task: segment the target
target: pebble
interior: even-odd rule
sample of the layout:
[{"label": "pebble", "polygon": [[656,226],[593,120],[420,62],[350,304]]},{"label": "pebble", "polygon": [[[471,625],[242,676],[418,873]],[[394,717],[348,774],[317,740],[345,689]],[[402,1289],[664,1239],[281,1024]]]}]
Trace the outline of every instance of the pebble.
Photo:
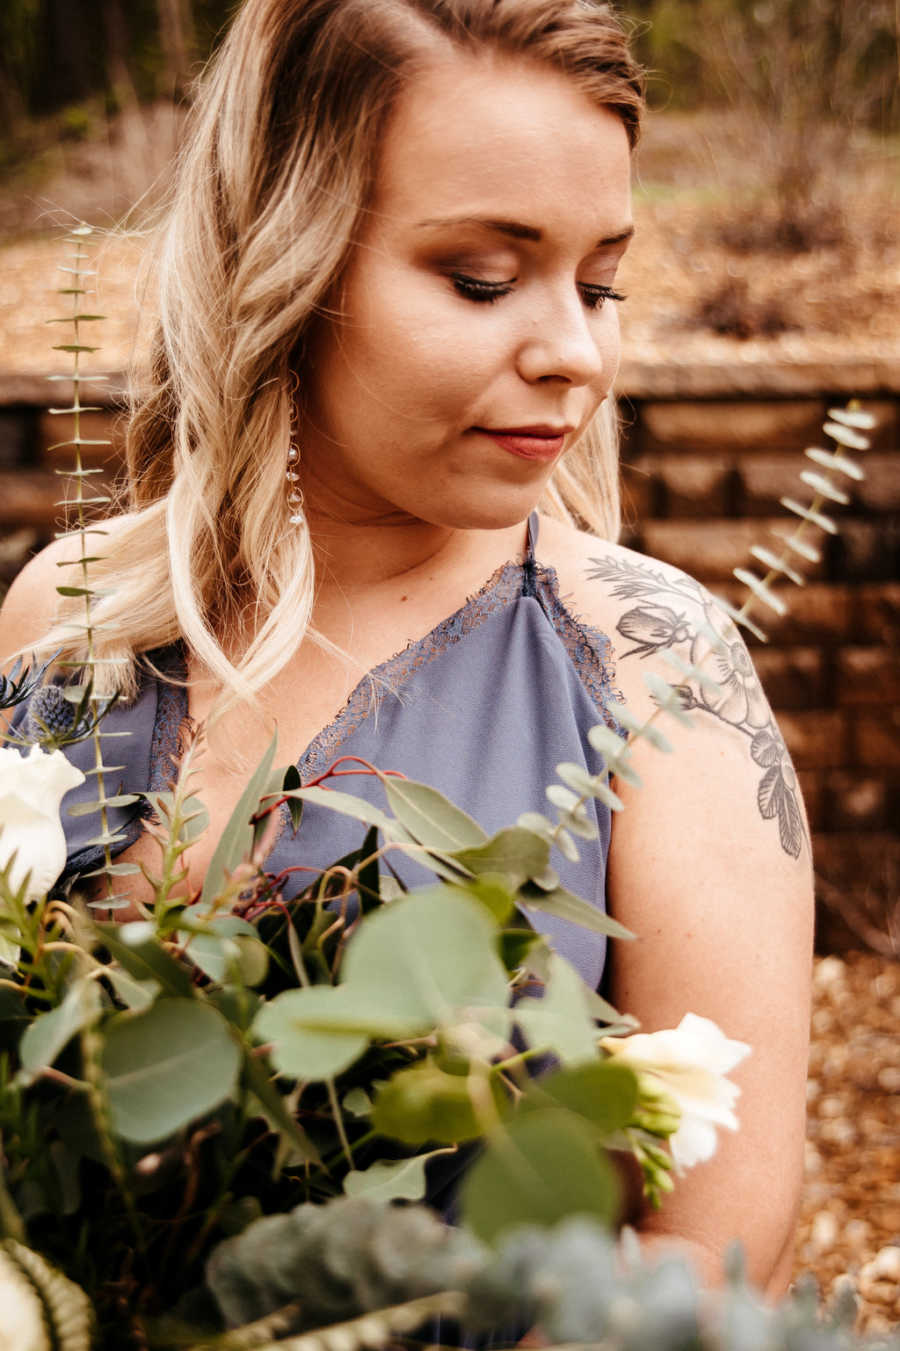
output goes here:
[{"label": "pebble", "polygon": [[822,1167],[822,1158],[818,1150],[812,1141],[808,1140],[805,1143],[804,1168],[807,1175],[820,1171]]},{"label": "pebble", "polygon": [[845,969],[844,962],[838,957],[833,955],[824,957],[816,965],[814,976],[814,986],[818,989],[825,989],[845,980]]},{"label": "pebble", "polygon": [[859,1281],[860,1290],[866,1299],[874,1303],[891,1307],[900,1300],[900,1291],[895,1281],[887,1280],[873,1280],[867,1279],[861,1270]]},{"label": "pebble", "polygon": [[[810,1270],[832,1297],[852,1281],[856,1284],[859,1301],[858,1334],[883,1334],[900,1319],[900,1184],[896,1096],[900,1091],[900,1041],[895,1032],[900,1019],[900,962],[849,952],[845,958],[818,958],[815,964],[813,1032],[810,1050],[807,1094],[808,1123],[803,1194],[794,1271]],[[865,1291],[860,1283],[860,1268],[866,1264]],[[837,1099],[842,1102],[842,1115],[833,1115]],[[846,1279],[832,1287],[840,1272]]]},{"label": "pebble", "polygon": [[820,1138],[824,1142],[841,1146],[848,1146],[857,1140],[857,1131],[855,1125],[848,1120],[839,1118],[832,1120],[827,1119],[821,1123]]},{"label": "pebble", "polygon": [[873,1277],[889,1279],[900,1284],[900,1246],[894,1245],[888,1245],[881,1248],[872,1260],[863,1270],[869,1269]]},{"label": "pebble", "polygon": [[815,1217],[812,1223],[810,1238],[813,1248],[820,1253],[833,1248],[838,1236],[838,1225],[836,1217],[829,1211],[820,1211]]},{"label": "pebble", "polygon": [[844,1227],[844,1239],[853,1249],[860,1250],[865,1249],[871,1233],[871,1227],[868,1221],[856,1218],[848,1221]]}]

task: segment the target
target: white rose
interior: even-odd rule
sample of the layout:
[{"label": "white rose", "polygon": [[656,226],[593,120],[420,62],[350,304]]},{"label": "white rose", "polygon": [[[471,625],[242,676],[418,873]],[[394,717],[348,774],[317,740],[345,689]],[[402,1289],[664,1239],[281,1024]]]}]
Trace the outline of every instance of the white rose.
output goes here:
[{"label": "white rose", "polygon": [[677,1028],[619,1038],[609,1037],[601,1039],[600,1045],[611,1055],[634,1070],[640,1082],[646,1076],[648,1090],[665,1093],[681,1114],[679,1124],[669,1143],[675,1165],[680,1170],[710,1159],[716,1149],[716,1126],[737,1129],[738,1121],[733,1109],[741,1089],[724,1076],[748,1055],[751,1048],[744,1043],[728,1039],[712,1020],[688,1012]]},{"label": "white rose", "polygon": [[34,745],[24,758],[15,748],[0,748],[0,866],[5,866],[15,851],[16,857],[9,876],[10,887],[15,891],[23,883],[26,873],[31,873],[26,898],[30,901],[46,894],[64,868],[66,859],[66,841],[60,818],[60,804],[64,794],[84,781],[85,775],[69,762],[60,750],[46,752]]},{"label": "white rose", "polygon": [[42,1302],[29,1281],[11,1259],[0,1249],[0,1351],[52,1351],[44,1319]]}]

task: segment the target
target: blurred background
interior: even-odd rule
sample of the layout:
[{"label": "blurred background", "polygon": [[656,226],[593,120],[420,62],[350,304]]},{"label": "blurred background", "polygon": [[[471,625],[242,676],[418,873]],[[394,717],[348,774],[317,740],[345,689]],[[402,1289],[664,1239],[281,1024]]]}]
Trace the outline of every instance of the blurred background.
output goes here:
[{"label": "blurred background", "polygon": [[[878,418],[863,482],[855,485],[802,590],[790,588],[788,617],[762,621],[770,637],[753,654],[790,746],[806,796],[815,846],[818,923],[806,1186],[797,1269],[812,1268],[826,1290],[852,1277],[863,1296],[862,1323],[874,1331],[900,1319],[900,1183],[897,1178],[900,985],[900,573],[900,98],[897,0],[624,0],[621,9],[647,70],[650,112],[635,166],[637,235],[623,274],[624,355],[618,385],[624,427],[625,543],[686,568],[720,594],[744,599],[731,571],[788,521],[779,498],[802,495],[803,448],[820,443],[826,410],[855,396]],[[121,467],[123,375],[152,316],[152,283],[141,280],[148,230],[165,197],[197,74],[224,32],[235,6],[222,0],[2,0],[0,7],[0,586],[64,522],[57,471],[69,461],[45,376],[70,369],[45,322],[67,311],[58,289],[62,232],[81,220],[98,228],[93,309],[108,316],[90,337],[102,346],[85,368],[111,376],[92,390],[88,437],[110,441],[87,452],[111,483]]]}]

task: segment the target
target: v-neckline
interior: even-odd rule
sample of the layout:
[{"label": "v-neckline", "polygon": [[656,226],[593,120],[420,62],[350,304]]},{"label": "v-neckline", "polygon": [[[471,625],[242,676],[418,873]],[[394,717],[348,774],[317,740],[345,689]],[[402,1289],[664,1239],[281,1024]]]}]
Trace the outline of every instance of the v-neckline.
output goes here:
[{"label": "v-neckline", "polygon": [[[375,706],[378,686],[393,692],[412,675],[498,610],[504,609],[520,595],[534,595],[535,553],[538,529],[537,512],[530,513],[524,558],[502,563],[482,585],[453,612],[420,637],[366,671],[331,720],[313,736],[299,756],[293,760],[303,783],[320,772],[324,762],[367,720]],[[147,654],[164,680],[157,682],[157,703],[150,754],[149,789],[157,792],[166,787],[180,758],[183,729],[191,724],[187,686],[187,656],[182,639],[170,647]],[[554,585],[555,570],[539,569]]]}]

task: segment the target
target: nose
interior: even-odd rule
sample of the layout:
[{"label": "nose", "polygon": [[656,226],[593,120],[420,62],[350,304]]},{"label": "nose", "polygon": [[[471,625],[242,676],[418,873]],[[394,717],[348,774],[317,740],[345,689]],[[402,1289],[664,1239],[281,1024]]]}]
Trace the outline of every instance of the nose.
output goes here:
[{"label": "nose", "polygon": [[563,303],[549,305],[541,315],[531,314],[529,330],[522,339],[517,356],[517,368],[521,377],[529,383],[555,381],[574,386],[596,385],[607,375],[607,383],[612,383],[618,356],[618,332],[617,319],[609,301],[601,314],[587,310],[577,294]]}]

